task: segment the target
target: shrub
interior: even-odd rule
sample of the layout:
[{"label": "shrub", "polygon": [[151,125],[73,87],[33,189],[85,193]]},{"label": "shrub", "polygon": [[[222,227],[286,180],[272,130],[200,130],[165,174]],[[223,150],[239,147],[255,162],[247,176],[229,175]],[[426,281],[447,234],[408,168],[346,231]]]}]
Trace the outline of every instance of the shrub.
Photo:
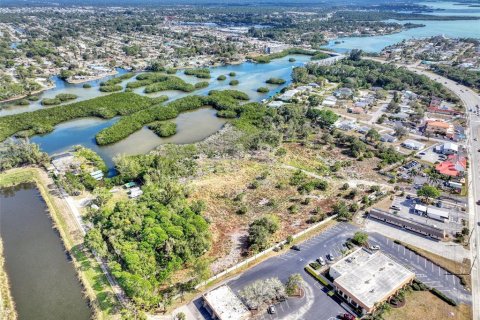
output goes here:
[{"label": "shrub", "polygon": [[103,92],[113,92],[120,91],[124,88],[120,85],[102,85],[104,86],[100,86],[100,91]]},{"label": "shrub", "polygon": [[291,57],[291,58],[288,59],[289,62],[295,62],[296,60],[296,59]]},{"label": "shrub", "polygon": [[273,77],[266,80],[266,83],[270,84],[274,84],[281,85],[286,83],[286,80],[285,80],[281,78],[275,78]]},{"label": "shrub", "polygon": [[431,288],[430,291],[430,292],[446,302],[452,306],[457,306],[457,302],[444,294],[444,293],[435,288]]},{"label": "shrub", "polygon": [[173,135],[176,133],[177,127],[176,123],[169,121],[165,121],[163,122],[159,121],[157,122],[152,123],[147,127],[150,129],[155,132],[158,136],[163,137],[168,137]]},{"label": "shrub", "polygon": [[315,262],[312,262],[308,264],[315,270],[317,270],[321,268],[321,265],[319,263]]},{"label": "shrub", "polygon": [[319,282],[324,286],[328,288],[330,288],[330,286],[326,279],[322,278],[324,277],[316,273],[313,269],[308,266],[306,266],[305,269],[305,271],[315,278],[318,282]]},{"label": "shrub", "polygon": [[248,210],[247,206],[243,205],[239,208],[238,207],[237,214],[242,215],[246,214],[248,211]]},{"label": "shrub", "polygon": [[230,72],[229,75],[231,77],[235,77],[236,75],[236,73],[234,72]]},{"label": "shrub", "polygon": [[26,98],[30,101],[38,101],[40,99],[39,96],[33,95]]},{"label": "shrub", "polygon": [[92,85],[89,83],[84,83],[82,87],[86,89],[91,88],[92,88]]},{"label": "shrub", "polygon": [[217,117],[222,118],[235,118],[237,117],[237,113],[233,110],[221,110],[217,112]]},{"label": "shrub", "polygon": [[194,89],[199,89],[208,87],[209,86],[209,82],[205,81],[203,81],[195,83],[194,87],[196,88]]},{"label": "shrub", "polygon": [[76,99],[78,98],[78,96],[74,94],[62,93],[64,94],[57,94],[55,98],[56,98],[62,101],[63,102]]},{"label": "shrub", "polygon": [[298,213],[299,209],[299,206],[295,204],[293,204],[293,205],[288,208],[290,209],[288,209],[290,214],[294,214]]},{"label": "shrub", "polygon": [[186,69],[184,72],[184,74],[194,76],[198,78],[201,78],[208,79],[211,77],[210,74],[210,69],[206,68],[203,68],[199,69]]},{"label": "shrub", "polygon": [[237,80],[233,80],[229,82],[230,87],[231,86],[235,86],[239,84],[239,81]]},{"label": "shrub", "polygon": [[221,81],[226,80],[227,77],[225,75],[221,75],[217,77],[217,80]]},{"label": "shrub", "polygon": [[261,93],[265,93],[269,92],[269,88],[265,87],[259,87],[257,90],[257,92]]},{"label": "shrub", "polygon": [[59,99],[55,98],[46,98],[41,101],[41,103],[42,105],[47,106],[53,105],[57,105],[63,102]]},{"label": "shrub", "polygon": [[26,106],[30,104],[30,103],[28,99],[21,99],[17,101],[16,100],[16,105],[22,106]]}]

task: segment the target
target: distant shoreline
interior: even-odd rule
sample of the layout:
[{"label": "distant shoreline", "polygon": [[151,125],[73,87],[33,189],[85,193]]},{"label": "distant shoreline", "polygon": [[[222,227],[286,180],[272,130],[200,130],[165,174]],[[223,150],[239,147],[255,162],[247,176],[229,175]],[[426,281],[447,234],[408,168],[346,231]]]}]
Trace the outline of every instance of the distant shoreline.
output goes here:
[{"label": "distant shoreline", "polygon": [[87,77],[83,79],[75,79],[67,78],[65,81],[70,84],[78,84],[91,81],[98,80],[108,76],[112,76],[118,74],[118,72],[117,70],[113,70],[113,71],[99,75],[95,76]]}]

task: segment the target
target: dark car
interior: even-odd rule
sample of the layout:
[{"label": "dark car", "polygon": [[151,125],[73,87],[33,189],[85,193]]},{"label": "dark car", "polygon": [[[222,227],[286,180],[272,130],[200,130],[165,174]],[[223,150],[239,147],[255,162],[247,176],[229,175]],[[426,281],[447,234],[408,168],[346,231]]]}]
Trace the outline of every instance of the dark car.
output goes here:
[{"label": "dark car", "polygon": [[295,245],[294,245],[290,248],[297,251],[300,251],[301,250],[299,246]]},{"label": "dark car", "polygon": [[357,318],[351,314],[347,313],[343,314],[343,315],[341,319],[344,320],[354,320]]},{"label": "dark car", "polygon": [[268,307],[268,313],[271,314],[276,314],[276,310],[275,306],[271,305]]},{"label": "dark car", "polygon": [[335,259],[334,255],[332,253],[328,253],[330,254],[326,254],[328,255],[326,256],[329,261],[334,261]]},{"label": "dark car", "polygon": [[480,200],[479,200],[475,203],[478,205],[480,205]]}]

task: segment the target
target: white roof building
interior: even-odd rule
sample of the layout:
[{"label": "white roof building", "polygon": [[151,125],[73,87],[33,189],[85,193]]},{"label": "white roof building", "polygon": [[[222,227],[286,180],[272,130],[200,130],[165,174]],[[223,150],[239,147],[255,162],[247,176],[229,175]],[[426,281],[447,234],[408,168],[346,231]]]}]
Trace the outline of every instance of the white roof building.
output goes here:
[{"label": "white roof building", "polygon": [[422,143],[415,140],[410,139],[406,139],[402,144],[402,146],[408,149],[415,150],[420,150],[425,148],[425,144]]},{"label": "white roof building", "polygon": [[415,274],[386,255],[379,251],[371,252],[365,249],[361,248],[341,260],[330,267],[329,273],[334,279],[333,283],[338,294],[355,307],[361,309],[363,314],[370,313],[374,310],[377,304],[386,301],[396,293],[400,289],[409,283],[415,278]]},{"label": "white roof building", "polygon": [[223,285],[207,293],[203,296],[204,302],[204,306],[208,308],[209,312],[211,313],[214,318],[222,320],[242,320],[250,318],[250,313],[248,309],[232,290],[227,285]]}]

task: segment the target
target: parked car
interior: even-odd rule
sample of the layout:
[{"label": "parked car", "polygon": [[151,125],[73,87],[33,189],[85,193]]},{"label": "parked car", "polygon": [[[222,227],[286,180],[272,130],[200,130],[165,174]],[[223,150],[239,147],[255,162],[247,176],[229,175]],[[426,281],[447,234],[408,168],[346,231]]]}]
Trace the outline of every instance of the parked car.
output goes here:
[{"label": "parked car", "polygon": [[276,309],[274,305],[270,305],[268,308],[268,313],[271,314],[276,314]]},{"label": "parked car", "polygon": [[392,209],[396,211],[400,211],[400,208],[398,206],[394,205],[392,205],[391,208]]},{"label": "parked car", "polygon": [[372,245],[371,247],[370,245],[370,250],[380,250],[380,246],[378,245]]},{"label": "parked car", "polygon": [[319,257],[317,260],[318,263],[322,266],[324,266],[326,263],[324,259],[322,258],[324,257]]},{"label": "parked car", "polygon": [[326,254],[328,255],[326,256],[329,261],[334,261],[335,259],[334,255],[332,253],[328,253],[330,254]]},{"label": "parked car", "polygon": [[351,314],[347,313],[343,314],[343,315],[341,319],[344,320],[354,320],[357,318]]},{"label": "parked car", "polygon": [[479,200],[475,203],[478,205],[480,205],[480,200]]},{"label": "parked car", "polygon": [[407,199],[411,199],[411,195],[407,195],[406,198]]},{"label": "parked car", "polygon": [[297,251],[300,251],[301,250],[299,246],[295,245],[294,245],[290,248]]}]

